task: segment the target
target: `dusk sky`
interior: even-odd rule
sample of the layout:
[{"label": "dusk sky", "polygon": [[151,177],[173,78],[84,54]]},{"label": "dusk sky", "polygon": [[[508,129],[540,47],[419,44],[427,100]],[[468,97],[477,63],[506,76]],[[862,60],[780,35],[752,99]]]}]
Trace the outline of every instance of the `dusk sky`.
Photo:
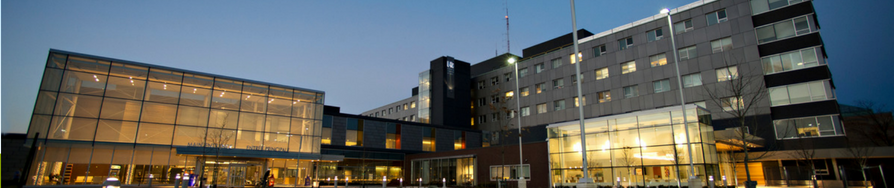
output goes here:
[{"label": "dusk sky", "polygon": [[[441,56],[451,56],[466,62],[476,63],[506,52],[505,1],[239,1],[12,1],[2,1],[2,90],[1,132],[24,133],[28,126],[49,49],[56,49],[285,85],[326,91],[326,105],[339,106],[343,113],[355,114],[408,97],[417,83],[418,73],[427,69],[430,61]],[[890,77],[894,68],[894,60],[883,56],[893,52],[894,17],[889,13],[894,1],[867,1],[819,0],[814,3],[840,104],[852,104],[859,100],[871,100],[894,107],[894,80]],[[510,1],[508,3],[510,20],[511,52],[520,56],[523,48],[572,32],[569,1]],[[597,33],[657,14],[661,8],[674,8],[691,3],[695,0],[648,0],[608,1],[576,1],[578,27]]]}]

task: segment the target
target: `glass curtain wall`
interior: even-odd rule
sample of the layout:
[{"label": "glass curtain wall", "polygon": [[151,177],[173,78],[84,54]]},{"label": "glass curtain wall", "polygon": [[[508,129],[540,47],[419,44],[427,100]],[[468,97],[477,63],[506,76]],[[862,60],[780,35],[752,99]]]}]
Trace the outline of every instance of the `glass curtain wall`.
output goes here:
[{"label": "glass curtain wall", "polygon": [[700,181],[707,182],[708,176],[718,177],[717,159],[710,114],[705,110],[694,105],[687,105],[687,122],[692,150],[692,159],[689,158],[686,139],[685,128],[680,107],[670,107],[627,114],[585,120],[585,137],[588,151],[581,151],[581,135],[578,121],[548,125],[549,136],[550,177],[553,186],[573,186],[582,176],[582,152],[587,152],[588,171],[592,179],[600,186],[611,186],[619,183],[623,186],[677,186],[677,182],[686,183],[690,168],[689,161],[693,160],[695,167],[695,173]]},{"label": "glass curtain wall", "polygon": [[160,184],[168,184],[172,174],[194,170],[196,157],[177,154],[176,147],[199,147],[233,149],[255,149],[307,153],[319,153],[320,131],[323,103],[323,93],[205,75],[142,64],[138,64],[50,51],[28,132],[30,140],[38,132],[44,149],[37,154],[30,176],[38,176],[28,185],[77,184],[99,184],[108,177],[117,177],[125,184],[145,184],[150,181]]},{"label": "glass curtain wall", "polygon": [[418,115],[418,122],[423,123],[430,123],[430,110],[431,84],[431,75],[430,70],[426,70],[419,74],[419,92],[417,97],[419,102]]},{"label": "glass curtain wall", "polygon": [[447,186],[473,186],[477,184],[474,178],[476,169],[475,165],[477,159],[474,157],[462,157],[458,158],[424,159],[414,160],[412,161],[410,181],[404,181],[409,185],[419,185],[420,183],[424,186],[441,186],[445,181]]}]

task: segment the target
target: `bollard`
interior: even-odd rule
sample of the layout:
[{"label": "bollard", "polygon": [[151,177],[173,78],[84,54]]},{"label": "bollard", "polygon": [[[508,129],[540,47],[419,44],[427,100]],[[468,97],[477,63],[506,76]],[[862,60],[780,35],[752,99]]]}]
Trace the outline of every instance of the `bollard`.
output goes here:
[{"label": "bollard", "polygon": [[442,178],[442,188],[446,188],[446,178]]},{"label": "bollard", "polygon": [[149,179],[148,186],[151,187],[152,187],[152,179],[154,178],[153,174],[149,174]]},{"label": "bollard", "polygon": [[334,179],[335,181],[334,188],[338,188],[338,178],[336,175]]},{"label": "bollard", "polygon": [[349,179],[350,178],[346,176],[345,179],[346,182],[344,187],[347,188],[348,188]]},{"label": "bollard", "polygon": [[399,178],[399,184],[400,182],[399,187],[399,188],[403,188],[403,183],[402,185],[403,179],[404,178]]},{"label": "bollard", "polygon": [[174,181],[175,188],[179,188],[180,186],[180,182],[181,176],[178,172],[178,174],[176,174]]},{"label": "bollard", "polygon": [[727,184],[727,181],[726,176],[722,176],[722,179],[723,187],[726,188]]},{"label": "bollard", "polygon": [[423,178],[419,178],[418,180],[419,188],[423,187],[422,186],[422,181],[421,183],[422,179]]},{"label": "bollard", "polygon": [[714,178],[713,176],[709,176],[709,188],[715,188],[714,182]]},{"label": "bollard", "polygon": [[616,178],[617,180],[616,179],[617,183],[617,187],[621,187],[622,186],[621,183],[621,178],[619,177]]},{"label": "bollard", "polygon": [[387,187],[386,186],[387,176],[383,176],[382,187],[383,188]]},{"label": "bollard", "polygon": [[189,187],[189,183],[190,177],[185,175],[181,177],[183,178],[182,179],[181,184],[183,185],[180,187],[184,188],[188,188]]}]

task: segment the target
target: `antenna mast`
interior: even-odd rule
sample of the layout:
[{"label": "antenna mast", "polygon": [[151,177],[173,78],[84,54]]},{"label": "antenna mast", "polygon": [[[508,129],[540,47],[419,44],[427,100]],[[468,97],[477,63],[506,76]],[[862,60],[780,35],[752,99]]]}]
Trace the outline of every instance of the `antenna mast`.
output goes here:
[{"label": "antenna mast", "polygon": [[505,6],[505,11],[506,29],[507,47],[507,53],[511,53],[510,47],[510,43],[509,26],[509,19],[508,4],[508,0],[506,0],[505,2],[504,0]]}]

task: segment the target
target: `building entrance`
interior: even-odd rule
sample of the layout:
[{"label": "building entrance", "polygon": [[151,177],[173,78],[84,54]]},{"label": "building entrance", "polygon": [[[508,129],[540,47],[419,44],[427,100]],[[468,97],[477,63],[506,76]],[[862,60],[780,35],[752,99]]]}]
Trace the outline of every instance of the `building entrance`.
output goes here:
[{"label": "building entrance", "polygon": [[230,159],[232,160],[221,159],[215,160],[212,158],[206,160],[202,163],[203,167],[201,180],[203,184],[214,184],[213,182],[222,187],[252,187],[258,184],[263,174],[261,170],[266,161],[262,160]]}]

